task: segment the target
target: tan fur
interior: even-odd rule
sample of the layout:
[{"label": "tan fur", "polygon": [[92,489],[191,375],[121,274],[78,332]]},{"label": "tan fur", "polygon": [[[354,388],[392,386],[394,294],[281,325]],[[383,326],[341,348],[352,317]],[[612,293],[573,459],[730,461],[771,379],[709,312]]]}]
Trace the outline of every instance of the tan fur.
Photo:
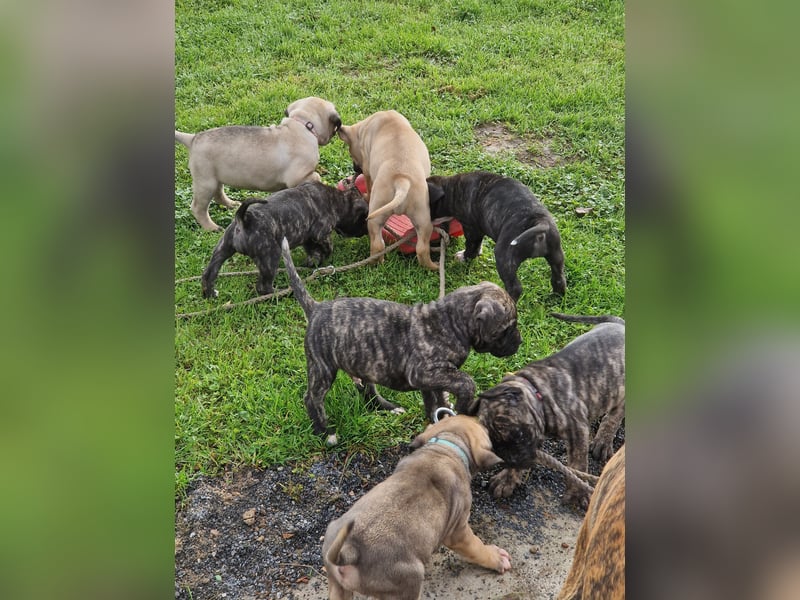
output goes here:
[{"label": "tan fur", "polygon": [[606,600],[624,600],[625,593],[625,445],[616,452],[605,467],[593,494],[583,523],[579,532],[572,566],[563,587],[557,600],[588,600],[596,598]]},{"label": "tan fur", "polygon": [[342,122],[333,104],[321,98],[309,97],[295,101],[286,108],[285,117],[278,126],[262,127],[220,127],[192,134],[175,131],[175,140],[187,147],[189,154],[189,167],[193,181],[193,198],[191,210],[197,221],[204,229],[212,231],[220,229],[210,218],[208,208],[212,199],[221,205],[231,208],[240,205],[225,195],[223,184],[249,190],[272,191],[294,187],[305,181],[322,181],[315,169],[319,161],[319,147],[329,142]]},{"label": "tan fur", "polygon": [[[352,598],[353,591],[374,598],[420,598],[425,564],[442,543],[469,561],[501,573],[510,569],[510,558],[505,550],[483,543],[471,530],[468,521],[471,504],[470,478],[473,473],[496,464],[501,460],[492,452],[488,434],[475,418],[461,415],[447,418],[429,427],[412,442],[413,453],[400,461],[393,475],[376,486],[354,504],[349,511],[328,526],[322,551],[329,582],[329,599]],[[461,447],[468,458],[469,472],[458,451],[445,444],[429,442],[435,435]]]},{"label": "tan fur", "polygon": [[420,265],[433,270],[438,269],[438,264],[430,260],[430,237],[433,230],[430,214],[428,190],[426,179],[430,174],[431,168],[427,147],[404,116],[393,110],[378,112],[350,126],[342,126],[337,134],[348,145],[352,159],[363,171],[366,181],[370,212],[368,219],[371,255],[381,252],[385,246],[381,232],[382,227],[391,214],[406,214],[410,219],[417,233],[416,255]]}]

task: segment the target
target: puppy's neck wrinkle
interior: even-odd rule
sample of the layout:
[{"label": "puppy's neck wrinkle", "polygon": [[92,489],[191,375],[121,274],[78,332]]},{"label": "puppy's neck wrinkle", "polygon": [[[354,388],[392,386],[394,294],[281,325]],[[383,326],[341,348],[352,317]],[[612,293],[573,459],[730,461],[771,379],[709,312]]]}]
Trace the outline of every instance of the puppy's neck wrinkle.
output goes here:
[{"label": "puppy's neck wrinkle", "polygon": [[434,436],[425,444],[435,444],[442,445],[448,448],[455,450],[464,464],[468,474],[471,474],[469,457],[464,449],[456,443],[438,436]]}]

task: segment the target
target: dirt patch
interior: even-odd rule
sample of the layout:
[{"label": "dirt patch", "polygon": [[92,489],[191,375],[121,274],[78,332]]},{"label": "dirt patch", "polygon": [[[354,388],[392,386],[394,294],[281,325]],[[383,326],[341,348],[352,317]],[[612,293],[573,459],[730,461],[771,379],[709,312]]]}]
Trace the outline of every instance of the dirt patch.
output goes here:
[{"label": "dirt patch", "polygon": [[550,168],[573,162],[577,158],[560,156],[552,150],[553,139],[545,137],[541,138],[516,136],[503,125],[498,123],[480,124],[475,130],[475,136],[484,151],[491,155],[497,155],[507,153],[513,154],[519,161],[537,168]]},{"label": "dirt patch", "polygon": [[[290,598],[296,600],[327,599],[327,584],[320,555],[321,539],[329,522],[347,511],[358,498],[392,473],[398,461],[410,451],[405,444],[374,458],[333,452],[311,465],[286,465],[264,470],[247,469],[216,478],[201,478],[193,484],[182,507],[176,513],[175,554],[175,598],[193,600],[229,598],[239,600]],[[546,599],[555,597],[569,569],[582,513],[559,502],[565,486],[560,475],[538,466],[510,499],[497,501],[488,493],[488,480],[498,469],[477,475],[472,483],[473,503],[470,523],[482,540],[504,547],[512,556],[512,570],[501,576],[468,563],[444,547],[435,553],[427,568],[423,598],[511,599],[516,598]],[[547,442],[544,448],[564,461],[563,443]],[[614,445],[623,443],[624,429]],[[590,470],[598,474],[599,465],[593,464]]]}]

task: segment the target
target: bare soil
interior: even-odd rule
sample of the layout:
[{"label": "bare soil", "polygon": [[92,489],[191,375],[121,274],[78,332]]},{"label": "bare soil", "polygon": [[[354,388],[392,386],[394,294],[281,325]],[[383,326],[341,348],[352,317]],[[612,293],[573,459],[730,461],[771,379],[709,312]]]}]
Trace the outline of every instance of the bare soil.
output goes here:
[{"label": "bare soil", "polygon": [[[264,470],[246,469],[215,478],[198,478],[176,513],[175,552],[175,598],[197,600],[229,598],[238,600],[279,599],[311,600],[327,598],[327,584],[320,555],[321,541],[328,523],[345,512],[360,496],[391,474],[398,461],[410,451],[405,443],[375,458],[333,451],[315,463],[280,466]],[[423,598],[489,600],[554,599],[569,569],[583,512],[560,504],[564,488],[563,476],[543,467],[536,467],[509,499],[495,500],[488,491],[489,478],[500,468],[475,476],[472,486],[473,503],[470,521],[474,531],[485,542],[505,548],[512,557],[512,569],[503,576],[468,563],[445,547],[436,552],[427,568]],[[562,443],[547,441],[544,449],[564,461]],[[625,438],[623,429],[614,444],[619,447]],[[599,474],[600,465],[592,464],[590,470]]]},{"label": "bare soil", "polygon": [[501,123],[485,123],[475,128],[475,137],[485,152],[492,155],[507,153],[511,154],[518,160],[523,163],[536,168],[549,168],[576,161],[574,157],[559,156],[552,148],[553,139],[545,137],[520,137],[509,130]]}]

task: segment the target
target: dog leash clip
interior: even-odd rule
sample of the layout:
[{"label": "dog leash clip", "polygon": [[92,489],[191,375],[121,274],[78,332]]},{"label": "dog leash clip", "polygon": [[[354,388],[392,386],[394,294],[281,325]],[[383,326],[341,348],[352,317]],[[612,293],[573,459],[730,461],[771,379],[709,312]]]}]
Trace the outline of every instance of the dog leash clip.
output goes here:
[{"label": "dog leash clip", "polygon": [[439,415],[453,416],[457,416],[454,410],[448,407],[438,407],[434,413],[433,420],[434,423],[438,423],[440,419],[445,417]]}]

